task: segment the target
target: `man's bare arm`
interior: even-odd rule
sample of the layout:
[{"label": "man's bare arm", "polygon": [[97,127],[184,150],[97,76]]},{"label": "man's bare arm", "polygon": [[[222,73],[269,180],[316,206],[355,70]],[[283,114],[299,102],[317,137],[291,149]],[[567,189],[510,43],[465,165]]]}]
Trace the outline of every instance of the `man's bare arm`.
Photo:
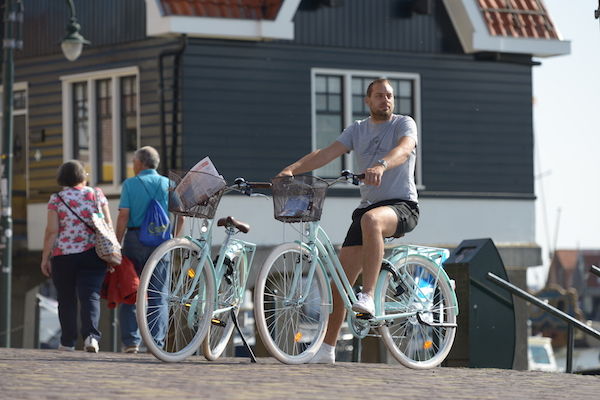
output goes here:
[{"label": "man's bare arm", "polygon": [[306,155],[294,163],[283,169],[277,176],[296,175],[312,171],[321,167],[327,164],[336,158],[349,151],[349,149],[339,141],[332,142],[332,144],[325,148],[316,150]]},{"label": "man's bare arm", "polygon": [[130,211],[129,208],[120,208],[118,214],[117,218],[116,231],[116,236],[119,243],[122,243],[127,227],[127,224],[129,219],[129,215]]},{"label": "man's bare arm", "polygon": [[379,186],[381,182],[381,178],[385,170],[396,167],[407,161],[410,155],[416,146],[416,142],[412,137],[404,136],[399,141],[397,145],[381,159],[387,161],[387,167],[377,164],[369,167],[365,172],[365,184]]}]

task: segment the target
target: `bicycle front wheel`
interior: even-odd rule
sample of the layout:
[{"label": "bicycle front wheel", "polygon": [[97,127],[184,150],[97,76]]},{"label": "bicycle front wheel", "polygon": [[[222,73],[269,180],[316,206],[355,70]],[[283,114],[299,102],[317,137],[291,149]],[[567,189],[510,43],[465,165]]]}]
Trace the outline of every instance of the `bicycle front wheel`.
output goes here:
[{"label": "bicycle front wheel", "polygon": [[453,302],[453,290],[447,280],[439,274],[439,267],[432,260],[416,255],[403,259],[397,269],[397,278],[390,271],[382,270],[377,283],[376,296],[380,303],[380,315],[390,315],[408,313],[408,317],[389,319],[379,330],[386,346],[394,358],[407,367],[415,369],[425,369],[437,366],[447,357],[454,340],[456,328],[451,326],[456,324],[457,309]]},{"label": "bicycle front wheel", "polygon": [[159,359],[166,362],[175,362],[183,360],[198,350],[208,330],[214,305],[214,276],[208,260],[203,267],[199,265],[203,249],[187,238],[175,238],[162,243],[152,254],[145,265],[141,276],[136,305],[138,326],[144,343],[150,352]]},{"label": "bicycle front wheel", "polygon": [[208,333],[203,343],[203,354],[207,360],[213,361],[219,358],[225,350],[235,327],[232,315],[232,311],[237,318],[243,299],[247,267],[248,269],[246,254],[241,253],[231,259],[227,258],[224,263],[225,269],[223,276],[220,277],[219,286],[217,294],[217,303],[216,310],[222,310],[214,313]]},{"label": "bicycle front wheel", "polygon": [[263,343],[272,356],[285,364],[298,364],[308,362],[318,350],[323,340],[327,327],[330,308],[330,299],[327,278],[318,264],[311,277],[309,276],[311,255],[297,243],[286,243],[275,248],[267,258],[257,277],[254,298],[256,326]]}]

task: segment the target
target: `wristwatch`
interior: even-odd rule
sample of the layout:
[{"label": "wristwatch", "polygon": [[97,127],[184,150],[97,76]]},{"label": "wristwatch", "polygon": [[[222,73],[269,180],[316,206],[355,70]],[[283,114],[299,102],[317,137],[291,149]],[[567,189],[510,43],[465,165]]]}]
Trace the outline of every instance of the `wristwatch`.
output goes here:
[{"label": "wristwatch", "polygon": [[388,167],[388,163],[387,161],[383,159],[380,159],[376,161],[376,164],[379,165],[383,166],[385,171]]}]

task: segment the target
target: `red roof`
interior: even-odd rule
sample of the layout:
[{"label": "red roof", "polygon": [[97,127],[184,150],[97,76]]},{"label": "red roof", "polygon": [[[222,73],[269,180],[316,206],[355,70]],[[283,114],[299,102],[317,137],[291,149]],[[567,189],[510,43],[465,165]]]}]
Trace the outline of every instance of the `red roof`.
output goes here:
[{"label": "red roof", "polygon": [[586,287],[600,287],[600,278],[590,272],[591,265],[600,266],[600,250],[590,250],[580,249],[578,250],[556,250],[552,259],[548,278],[548,284],[553,283],[558,284],[564,287],[571,287],[574,274],[578,267],[580,262],[583,262],[584,276],[587,274]]},{"label": "red roof", "polygon": [[483,14],[488,29],[491,36],[501,36],[517,38],[559,39],[557,32],[541,0],[478,0],[479,6]]},{"label": "red roof", "polygon": [[212,17],[240,19],[250,19],[259,20],[263,19],[274,20],[281,6],[283,0],[161,0],[164,16],[189,16]]}]

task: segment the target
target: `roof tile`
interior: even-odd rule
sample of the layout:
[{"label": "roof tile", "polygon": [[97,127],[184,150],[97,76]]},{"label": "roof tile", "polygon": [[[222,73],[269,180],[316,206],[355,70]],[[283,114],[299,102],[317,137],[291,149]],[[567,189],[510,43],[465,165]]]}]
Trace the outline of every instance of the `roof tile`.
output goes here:
[{"label": "roof tile", "polygon": [[519,38],[552,39],[559,39],[557,32],[541,0],[478,0],[479,7],[484,17],[488,30],[492,36],[501,36]]},{"label": "roof tile", "polygon": [[283,0],[160,0],[163,7],[164,15],[212,17],[240,19],[253,19],[258,20],[263,19],[274,20],[282,4]]}]

